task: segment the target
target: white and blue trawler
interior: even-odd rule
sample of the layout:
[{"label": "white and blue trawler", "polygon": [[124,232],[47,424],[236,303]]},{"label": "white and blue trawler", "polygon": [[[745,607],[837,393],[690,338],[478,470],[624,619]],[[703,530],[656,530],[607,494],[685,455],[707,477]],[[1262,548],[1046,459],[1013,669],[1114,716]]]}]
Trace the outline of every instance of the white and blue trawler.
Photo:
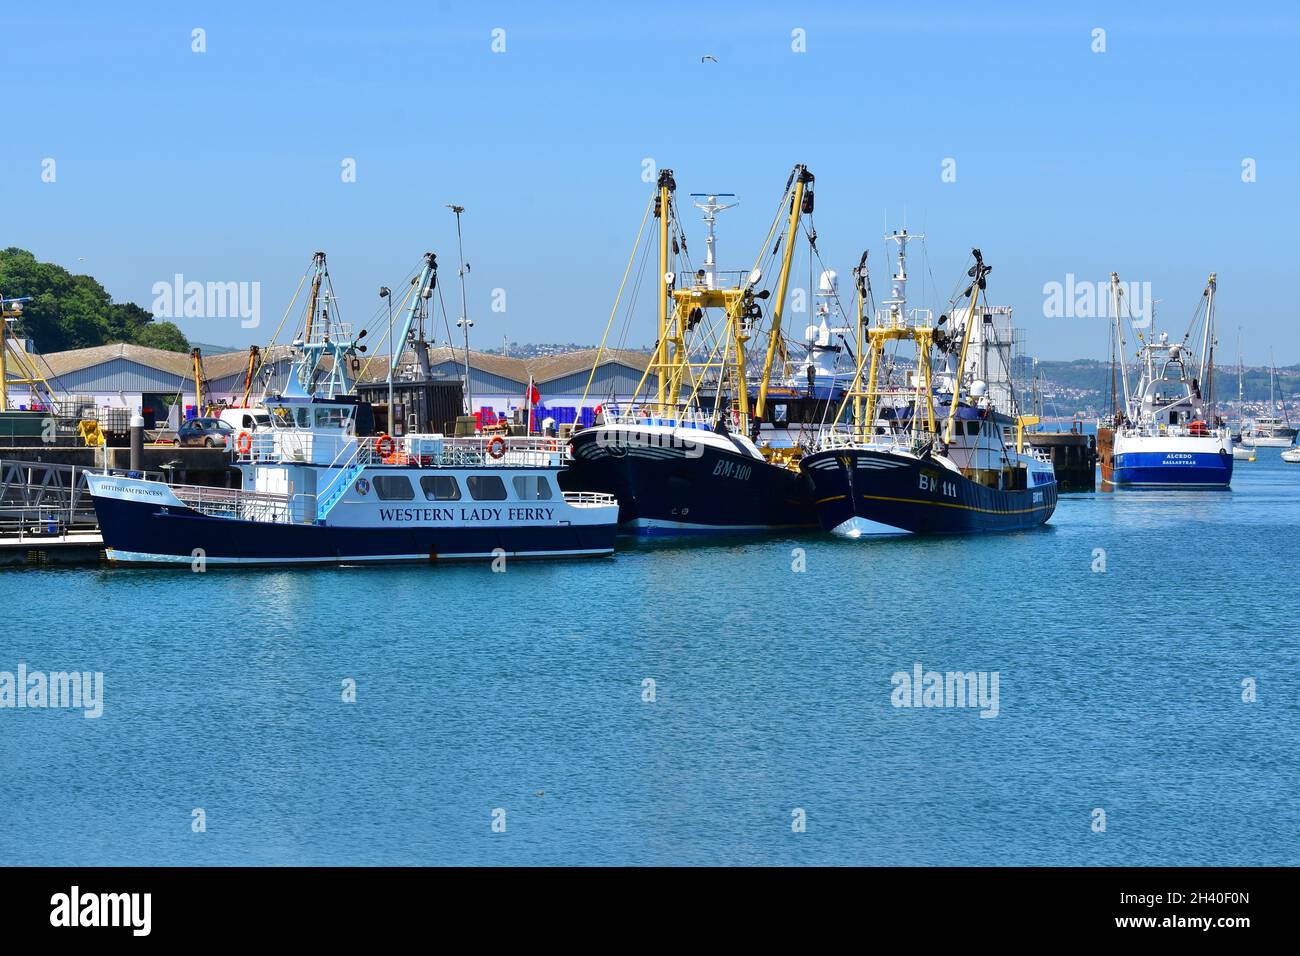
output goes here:
[{"label": "white and blue trawler", "polygon": [[[300,352],[283,395],[265,401],[272,427],[236,435],[235,462],[243,478],[240,490],[171,484],[135,476],[87,475],[108,558],[119,563],[183,563],[272,565],[600,556],[613,552],[618,506],[613,495],[560,490],[559,476],[567,467],[557,438],[496,436],[447,437],[441,434],[358,435],[358,411],[369,408],[351,395],[347,375],[360,348],[342,328],[316,317],[316,282],[304,333],[295,344]],[[436,265],[428,254],[418,291],[433,287]],[[405,340],[416,306],[397,341]]]},{"label": "white and blue trawler", "polygon": [[[1233,471],[1234,451],[1230,427],[1216,414],[1212,396],[1206,392],[1213,375],[1208,359],[1212,347],[1216,277],[1212,274],[1203,293],[1204,321],[1199,372],[1191,368],[1194,358],[1187,344],[1191,329],[1181,342],[1170,342],[1167,332],[1143,340],[1139,354],[1139,380],[1131,394],[1128,390],[1128,372],[1121,360],[1119,364],[1127,400],[1125,410],[1117,415],[1112,427],[1099,429],[1103,481],[1117,489],[1229,489]],[[1123,348],[1118,290],[1114,293],[1117,334]],[[1118,289],[1118,275],[1112,274],[1112,287]]]}]

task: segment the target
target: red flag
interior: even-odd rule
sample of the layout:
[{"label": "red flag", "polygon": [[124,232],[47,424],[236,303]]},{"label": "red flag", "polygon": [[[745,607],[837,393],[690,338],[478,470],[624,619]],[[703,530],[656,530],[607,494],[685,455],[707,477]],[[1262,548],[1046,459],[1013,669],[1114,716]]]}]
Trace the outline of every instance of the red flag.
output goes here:
[{"label": "red flag", "polygon": [[540,394],[530,378],[527,397],[530,405],[535,406],[540,402]]}]

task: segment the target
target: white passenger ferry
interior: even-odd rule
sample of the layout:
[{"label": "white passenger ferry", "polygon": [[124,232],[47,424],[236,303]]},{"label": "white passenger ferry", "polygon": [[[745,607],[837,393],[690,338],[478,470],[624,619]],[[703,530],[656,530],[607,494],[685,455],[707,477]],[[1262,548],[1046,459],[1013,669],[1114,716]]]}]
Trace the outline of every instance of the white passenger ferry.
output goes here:
[{"label": "white passenger ferry", "polygon": [[495,436],[462,438],[427,435],[357,437],[353,431],[355,400],[287,399],[274,407],[272,430],[236,436],[237,465],[244,479],[241,490],[167,484],[159,481],[105,474],[87,476],[109,559],[122,563],[319,564],[609,555],[613,550],[618,508],[612,495],[560,491],[558,475],[565,468],[562,449],[556,439]]},{"label": "white passenger ferry", "polygon": [[[317,268],[303,332],[294,343],[299,353],[282,394],[263,401],[271,426],[237,433],[233,455],[242,479],[240,490],[170,484],[131,475],[87,475],[108,558],[123,563],[317,564],[609,555],[613,550],[619,505],[611,494],[561,491],[559,477],[567,468],[559,439],[547,437],[358,434],[358,410],[368,408],[353,395],[348,373],[364,350],[329,313],[318,293],[326,276],[323,253],[316,253]],[[436,257],[426,253],[424,269],[412,287],[414,302],[396,341],[405,341],[418,309],[435,283]]]}]

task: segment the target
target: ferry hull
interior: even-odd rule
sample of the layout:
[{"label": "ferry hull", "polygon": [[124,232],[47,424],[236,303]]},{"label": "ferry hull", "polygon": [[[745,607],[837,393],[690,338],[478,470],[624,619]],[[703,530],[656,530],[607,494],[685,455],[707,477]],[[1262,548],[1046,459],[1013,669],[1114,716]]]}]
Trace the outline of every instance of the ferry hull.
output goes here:
[{"label": "ferry hull", "polygon": [[603,556],[613,553],[616,527],[613,523],[583,525],[451,527],[407,525],[396,527],[345,527],[306,523],[277,523],[208,516],[190,508],[95,495],[94,502],[108,558],[122,564],[190,564],[200,559],[207,565],[282,565],[489,560],[503,554],[508,558],[537,558]]},{"label": "ferry hull", "polygon": [[601,441],[599,427],[577,433],[571,441],[573,459],[559,481],[565,490],[609,493],[618,498],[620,531],[645,536],[765,532],[786,529],[816,528],[817,521],[809,483],[797,471],[711,445],[685,442],[687,448],[669,444]]},{"label": "ferry hull", "polygon": [[941,466],[883,452],[860,449],[834,449],[805,457],[801,465],[815,486],[818,519],[824,530],[848,537],[904,533],[929,534],[963,534],[1024,530],[1042,525],[1052,517],[1059,490],[1055,481],[1024,490],[1004,491],[979,484]]}]

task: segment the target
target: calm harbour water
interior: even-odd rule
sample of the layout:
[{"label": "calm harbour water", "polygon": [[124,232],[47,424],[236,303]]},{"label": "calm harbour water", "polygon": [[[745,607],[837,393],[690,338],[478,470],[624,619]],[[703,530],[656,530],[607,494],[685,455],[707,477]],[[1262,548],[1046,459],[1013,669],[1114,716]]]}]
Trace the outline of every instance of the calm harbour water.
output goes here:
[{"label": "calm harbour water", "polygon": [[[1295,610],[1300,592],[1300,470],[1266,449],[1256,464],[1238,462],[1232,493],[1145,492],[1064,497],[1050,526],[1032,533],[974,538],[845,542],[814,534],[793,538],[657,545],[627,542],[611,561],[517,564],[501,575],[484,566],[211,572],[86,569],[13,570],[0,573],[0,669],[103,671],[104,715],[86,720],[79,711],[0,709],[0,840],[6,864],[1300,864],[1300,688]],[[894,708],[891,674],[924,669],[999,672],[999,716],[982,720],[977,709]],[[1242,679],[1257,681],[1258,701],[1242,702]],[[192,833],[193,809],[205,811],[207,832]],[[806,832],[792,832],[793,809],[806,811]],[[492,832],[494,809],[505,809],[506,832]],[[1094,808],[1106,811],[1106,832],[1093,832]],[[806,573],[792,572],[796,548],[806,552]],[[356,681],[356,703],[341,700],[347,678]],[[643,679],[655,680],[655,702],[643,702]],[[1105,573],[1093,573],[1097,548],[1105,549]]]}]

